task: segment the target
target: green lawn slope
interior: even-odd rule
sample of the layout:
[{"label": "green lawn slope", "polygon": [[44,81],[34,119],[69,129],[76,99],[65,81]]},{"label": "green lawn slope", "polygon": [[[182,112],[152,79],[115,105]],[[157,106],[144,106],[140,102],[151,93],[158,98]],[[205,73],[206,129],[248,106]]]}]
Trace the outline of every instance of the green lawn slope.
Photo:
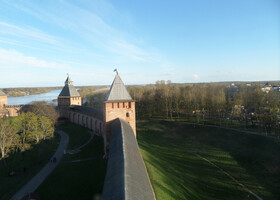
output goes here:
[{"label": "green lawn slope", "polygon": [[174,122],[159,120],[143,120],[137,122],[137,140],[150,177],[151,182],[158,200],[178,199],[240,199],[257,199],[251,194],[225,174],[224,172],[203,159],[202,157],[208,160],[228,173],[250,190],[259,196],[264,199],[280,199],[280,147],[279,140],[269,138],[216,128],[188,125],[181,122]]}]

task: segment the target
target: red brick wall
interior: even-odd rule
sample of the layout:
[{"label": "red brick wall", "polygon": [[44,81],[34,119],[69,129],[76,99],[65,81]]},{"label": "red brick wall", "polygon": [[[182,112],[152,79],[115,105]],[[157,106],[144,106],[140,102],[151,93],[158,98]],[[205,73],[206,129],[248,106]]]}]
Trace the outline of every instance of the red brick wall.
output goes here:
[{"label": "red brick wall", "polygon": [[7,96],[0,96],[0,107],[3,107],[4,105],[8,105],[7,98]]},{"label": "red brick wall", "polygon": [[19,110],[20,112],[20,108],[14,107],[10,107],[5,109],[8,111],[8,115],[11,117],[15,116],[19,116],[20,114]]},{"label": "red brick wall", "polygon": [[70,105],[80,105],[81,107],[82,103],[82,98],[80,97],[71,97],[70,100]]},{"label": "red brick wall", "polygon": [[[136,125],[135,106],[135,102],[105,102],[104,107],[104,121],[105,123],[110,122],[115,119],[118,118],[124,119],[125,120],[129,123],[133,130],[136,137]],[[108,131],[109,127],[106,127],[106,131]]]}]

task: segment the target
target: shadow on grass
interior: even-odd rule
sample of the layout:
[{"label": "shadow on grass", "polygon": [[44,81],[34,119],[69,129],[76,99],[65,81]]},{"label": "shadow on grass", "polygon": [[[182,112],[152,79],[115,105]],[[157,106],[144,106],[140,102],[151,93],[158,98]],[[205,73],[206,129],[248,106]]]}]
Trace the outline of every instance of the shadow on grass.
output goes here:
[{"label": "shadow on grass", "polygon": [[[73,154],[66,154],[61,161],[56,169],[52,173],[39,187],[36,191],[40,196],[41,200],[48,199],[52,199],[53,200],[57,199],[61,200],[65,199],[69,200],[74,199],[85,199],[91,200],[96,195],[101,195],[105,178],[107,162],[102,159],[103,149],[103,138],[95,135],[93,139],[90,143],[83,147],[80,152]],[[89,129],[73,124],[69,123],[60,128],[68,134],[69,134],[69,144],[71,149],[79,146],[83,144],[90,138]],[[96,157],[96,159],[78,162],[71,162],[74,160],[81,160],[90,157]]]},{"label": "shadow on grass", "polygon": [[[60,140],[59,135],[56,133],[54,138],[50,140],[41,141],[39,144],[33,145],[27,150],[23,152],[16,152],[9,155],[6,159],[6,163],[5,165],[4,160],[0,160],[0,199],[3,200],[9,199],[22,187],[35,175],[38,173],[49,160],[49,159],[55,152]],[[15,174],[13,176],[9,176],[10,171]]]},{"label": "shadow on grass", "polygon": [[[274,173],[267,171],[265,166],[271,162],[278,164],[280,151],[279,142],[258,136],[249,135],[215,128],[207,128],[199,127],[193,128],[193,126],[175,122],[169,122],[154,120],[152,121],[142,121],[138,124],[138,141],[158,200],[159,199],[254,199],[238,185],[218,170],[200,158],[195,156],[194,153],[199,153],[233,175],[237,179],[263,198],[268,199],[279,199],[279,172]],[[275,183],[272,187],[271,183]]]}]

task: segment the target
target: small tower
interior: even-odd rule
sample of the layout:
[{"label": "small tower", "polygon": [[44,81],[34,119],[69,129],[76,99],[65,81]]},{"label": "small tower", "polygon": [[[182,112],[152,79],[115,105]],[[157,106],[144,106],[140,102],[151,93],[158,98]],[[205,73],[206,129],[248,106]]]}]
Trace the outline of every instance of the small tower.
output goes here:
[{"label": "small tower", "polygon": [[65,85],[58,97],[58,105],[60,117],[68,117],[63,115],[65,115],[63,111],[68,109],[69,106],[73,105],[77,105],[81,106],[82,104],[82,99],[80,95],[77,91],[75,87],[73,86],[73,82],[70,78],[69,76],[68,76],[65,82]]},{"label": "small tower", "polygon": [[8,103],[7,99],[7,95],[3,92],[0,90],[0,108],[1,108],[5,107]]},{"label": "small tower", "polygon": [[119,75],[117,73],[109,91],[106,98],[104,102],[104,121],[106,124],[106,129],[105,127],[106,132],[110,132],[110,122],[117,118],[120,118],[125,120],[129,123],[133,130],[136,137],[136,127],[135,106],[135,101],[132,99]]}]

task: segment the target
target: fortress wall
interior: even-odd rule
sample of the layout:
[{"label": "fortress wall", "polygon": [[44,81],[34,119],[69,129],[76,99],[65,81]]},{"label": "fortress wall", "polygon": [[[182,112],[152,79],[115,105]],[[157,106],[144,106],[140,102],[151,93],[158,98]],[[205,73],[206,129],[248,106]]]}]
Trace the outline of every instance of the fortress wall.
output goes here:
[{"label": "fortress wall", "polygon": [[109,158],[107,167],[107,171],[105,181],[103,189],[103,200],[155,200],[155,196],[148,176],[144,162],[142,157],[133,131],[130,125],[124,120],[118,118],[112,122],[111,127],[111,136]]},{"label": "fortress wall", "polygon": [[102,134],[104,129],[103,120],[100,119],[95,117],[90,114],[86,114],[82,112],[70,110],[71,109],[65,108],[67,109],[60,109],[60,117],[62,117],[66,118],[71,122],[85,127],[97,133]]},{"label": "fortress wall", "polygon": [[20,115],[20,111],[23,106],[21,105],[7,105],[3,107],[0,107],[0,117],[3,117],[3,115],[7,115],[9,117],[19,116]]},{"label": "fortress wall", "polygon": [[20,109],[23,107],[21,106],[8,106],[4,108],[8,111],[8,115],[11,117],[15,116],[19,116],[20,114]]}]

